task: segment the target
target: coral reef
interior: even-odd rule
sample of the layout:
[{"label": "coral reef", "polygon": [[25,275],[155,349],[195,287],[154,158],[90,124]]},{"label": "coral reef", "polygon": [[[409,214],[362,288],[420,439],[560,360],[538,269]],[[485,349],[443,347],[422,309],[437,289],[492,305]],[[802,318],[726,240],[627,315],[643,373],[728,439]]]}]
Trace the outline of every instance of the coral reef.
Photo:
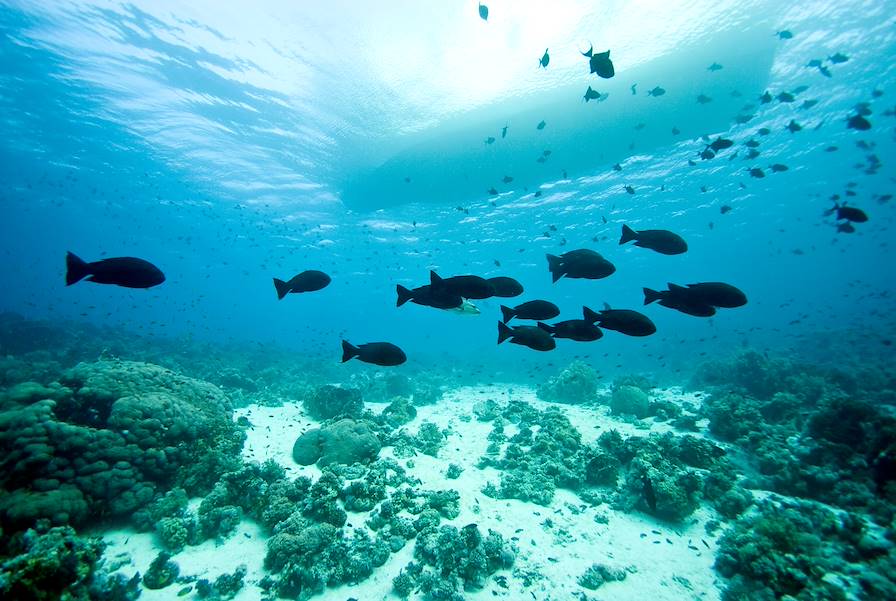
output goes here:
[{"label": "coral reef", "polygon": [[627,574],[626,569],[617,568],[595,563],[590,566],[578,580],[579,585],[590,590],[596,590],[607,582],[626,580]]},{"label": "coral reef", "polygon": [[316,420],[321,421],[338,417],[343,418],[359,418],[363,411],[364,407],[360,390],[351,388],[346,388],[330,385],[325,385],[315,389],[303,398],[303,406],[309,415]]},{"label": "coral reef", "polygon": [[582,361],[576,360],[560,373],[538,387],[537,392],[538,398],[545,401],[570,404],[581,404],[594,401],[597,395],[599,377],[597,372],[591,367]]},{"label": "coral reef", "polygon": [[335,463],[347,464],[370,461],[376,458],[381,448],[380,442],[367,422],[343,419],[329,425],[303,433],[296,441],[293,448],[293,460],[300,465],[310,465],[316,463],[322,467]]},{"label": "coral reef", "polygon": [[641,389],[631,385],[625,384],[614,388],[612,392],[610,405],[611,409],[614,414],[628,414],[633,415],[638,418],[646,417],[649,413],[650,405],[648,394]]}]

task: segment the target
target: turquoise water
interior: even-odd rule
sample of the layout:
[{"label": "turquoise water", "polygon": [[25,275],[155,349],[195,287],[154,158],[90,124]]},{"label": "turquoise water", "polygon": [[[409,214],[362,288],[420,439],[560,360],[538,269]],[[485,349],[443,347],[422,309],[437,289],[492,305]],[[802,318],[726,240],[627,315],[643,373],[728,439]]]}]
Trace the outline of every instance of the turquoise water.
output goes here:
[{"label": "turquoise water", "polygon": [[[475,2],[315,3],[146,2],[3,2],[0,6],[0,270],[3,282],[1,354],[12,360],[2,382],[7,400],[20,382],[51,383],[78,362],[110,357],[154,363],[225,387],[236,405],[265,401],[258,391],[287,391],[287,382],[318,385],[384,377],[378,368],[355,361],[341,365],[341,342],[390,341],[405,350],[407,362],[389,373],[431,380],[444,387],[512,382],[539,386],[578,359],[595,370],[601,385],[632,373],[661,386],[686,386],[702,364],[748,352],[794,362],[804,370],[838,369],[856,379],[876,368],[887,391],[894,363],[894,152],[896,148],[896,3],[850,1],[490,2],[488,20],[480,19]],[[596,343],[561,341],[547,354],[496,340],[500,305],[547,299],[561,308],[560,319],[580,319],[583,306],[642,310],[656,325],[656,334],[638,339],[607,330]],[[478,316],[407,304],[396,308],[396,287],[428,285],[430,269],[448,275],[512,276],[526,288],[520,298],[474,300]],[[123,255],[144,258],[165,272],[165,283],[147,290],[83,283],[65,287],[65,252],[90,261]],[[644,301],[643,288],[721,280],[744,290],[748,304],[701,319]],[[598,251],[617,267],[609,278],[551,280],[545,256],[581,248]],[[635,229],[670,229],[687,240],[688,253],[670,256],[618,243],[623,223]],[[288,279],[306,269],[324,270],[333,280],[326,289],[277,299],[271,278]],[[610,51],[617,75],[607,80],[588,73],[588,44]],[[846,233],[829,214],[835,197],[869,216]],[[707,161],[699,153],[720,136],[734,143]],[[862,113],[871,129],[848,128],[849,118]],[[890,415],[893,400],[882,393],[878,404]],[[583,102],[589,86],[607,98]],[[551,55],[547,69],[537,64],[546,47]]]}]

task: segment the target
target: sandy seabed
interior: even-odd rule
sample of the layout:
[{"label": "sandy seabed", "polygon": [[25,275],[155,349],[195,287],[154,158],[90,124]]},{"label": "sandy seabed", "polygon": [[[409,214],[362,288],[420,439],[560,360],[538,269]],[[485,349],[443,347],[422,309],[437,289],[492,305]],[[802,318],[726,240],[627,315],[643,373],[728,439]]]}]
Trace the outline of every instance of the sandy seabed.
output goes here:
[{"label": "sandy seabed", "polygon": [[[491,499],[480,492],[488,482],[499,483],[498,469],[474,467],[488,445],[492,424],[460,419],[471,415],[474,403],[491,399],[503,404],[511,399],[527,402],[539,410],[558,405],[582,435],[583,443],[592,444],[605,430],[614,429],[625,435],[670,431],[669,424],[647,421],[649,430],[614,418],[606,407],[559,405],[538,400],[533,389],[514,385],[460,388],[446,393],[437,404],[417,408],[417,417],[404,427],[413,433],[425,420],[452,431],[436,458],[418,453],[407,475],[418,478],[424,490],[453,489],[460,493],[460,516],[441,522],[459,527],[475,522],[483,532],[491,528],[516,544],[518,552],[513,569],[497,572],[480,591],[463,594],[468,599],[554,600],[578,598],[583,591],[589,599],[623,601],[700,599],[719,600],[719,587],[713,568],[715,540],[703,527],[713,514],[702,507],[682,525],[671,527],[643,514],[617,512],[607,506],[590,507],[570,491],[558,489],[550,507],[511,499]],[[260,526],[247,518],[230,538],[188,547],[174,557],[182,575],[213,580],[222,573],[232,573],[241,563],[247,567],[244,587],[234,599],[244,601],[259,600],[264,592],[256,585],[265,574],[266,535]],[[293,443],[301,433],[316,426],[297,402],[288,402],[280,407],[252,405],[235,410],[235,417],[246,416],[252,425],[242,453],[246,460],[261,462],[271,458],[281,464],[291,477],[304,475],[315,478],[321,473],[315,466],[299,467],[291,459]],[[144,573],[160,550],[152,534],[120,529],[101,533],[108,546],[105,556],[125,574]],[[314,599],[374,601],[398,598],[392,592],[392,579],[413,559],[413,540],[365,581],[356,585],[328,589]],[[624,581],[608,582],[594,592],[582,588],[576,580],[595,562],[629,571]],[[184,585],[176,584],[161,590],[143,589],[142,600],[172,600]],[[700,397],[674,389],[653,392],[653,397],[700,404]],[[451,462],[465,468],[460,477],[451,481],[443,475]],[[347,527],[364,528],[364,516],[350,513]],[[379,412],[386,404],[366,403],[366,407]],[[379,457],[393,457],[392,447],[385,447]],[[504,426],[508,438],[516,432],[514,425]],[[506,588],[495,578],[505,576]],[[196,598],[195,592],[182,598]],[[407,459],[397,459],[405,467]]]}]

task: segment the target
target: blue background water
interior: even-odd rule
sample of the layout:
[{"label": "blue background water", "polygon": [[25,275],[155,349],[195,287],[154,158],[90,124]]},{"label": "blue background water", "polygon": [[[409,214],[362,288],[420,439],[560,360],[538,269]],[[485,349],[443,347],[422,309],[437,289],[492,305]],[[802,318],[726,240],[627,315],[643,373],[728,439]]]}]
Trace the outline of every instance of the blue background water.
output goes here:
[{"label": "blue background water", "polygon": [[[482,364],[490,372],[589,357],[598,368],[627,371],[687,368],[703,357],[739,347],[792,348],[826,358],[885,353],[894,332],[893,202],[879,196],[892,193],[896,96],[896,2],[691,2],[492,2],[487,24],[471,2],[315,3],[260,2],[249,7],[214,3],[5,2],[0,5],[0,275],[4,284],[0,308],[30,317],[108,324],[141,334],[278,345],[339,361],[339,341],[391,340],[409,351],[411,369],[434,362],[463,369]],[[395,285],[426,284],[430,268],[445,276],[463,273],[515,276],[527,288],[522,300],[545,297],[561,305],[563,318],[578,318],[582,305],[640,308],[642,287],[722,279],[746,290],[751,303],[704,321],[652,305],[644,310],[659,327],[655,337],[634,340],[611,332],[589,346],[563,341],[551,356],[495,342],[498,299],[478,302],[482,315],[467,317],[411,305],[395,308]],[[159,264],[169,279],[148,292],[81,283],[65,288],[63,256],[68,249],[88,260],[133,254]],[[596,249],[617,265],[618,272],[606,280],[551,282],[544,255],[584,247]],[[617,243],[622,222],[637,228],[669,228],[685,236],[691,249],[684,256],[668,257]],[[271,280],[314,268],[329,272],[334,282],[322,292],[276,300]],[[871,220],[842,235],[822,212],[851,186]],[[612,50],[618,77],[608,82],[589,75],[580,53],[589,43]],[[700,134],[730,136],[737,145],[711,161],[699,161]],[[870,102],[872,130],[850,131],[844,124],[858,102]],[[806,63],[838,52],[850,57],[827,78]],[[791,91],[808,85],[793,103],[758,103],[758,94]],[[516,177],[491,204],[486,190],[505,174]],[[588,84],[609,95],[605,103],[581,103]],[[747,162],[744,141],[759,139],[761,157]],[[553,150],[544,167],[534,161],[539,146]],[[545,46],[552,51],[548,70],[536,68]],[[793,118],[805,128],[793,135],[784,128]],[[764,167],[767,178],[750,178],[749,167]],[[668,91],[660,98],[645,95],[656,84]],[[391,175],[414,175],[405,189]],[[534,127],[540,118],[548,122],[542,140]],[[785,163],[789,172],[770,173],[772,163]],[[714,99],[705,106],[694,101],[701,92]],[[385,162],[386,182],[375,168]],[[786,28],[794,39],[774,36]]]}]

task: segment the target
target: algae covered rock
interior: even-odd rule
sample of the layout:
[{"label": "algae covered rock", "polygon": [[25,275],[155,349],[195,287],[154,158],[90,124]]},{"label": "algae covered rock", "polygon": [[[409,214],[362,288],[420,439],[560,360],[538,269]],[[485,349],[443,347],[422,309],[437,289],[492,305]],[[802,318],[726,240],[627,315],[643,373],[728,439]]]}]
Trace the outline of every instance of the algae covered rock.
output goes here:
[{"label": "algae covered rock", "polygon": [[314,391],[303,399],[303,406],[311,417],[320,421],[337,417],[354,418],[360,417],[363,411],[363,403],[360,389],[346,388],[330,385],[325,385],[312,390]]},{"label": "algae covered rock", "polygon": [[611,400],[611,409],[614,414],[628,414],[633,415],[638,418],[646,417],[649,413],[650,406],[648,394],[640,388],[626,384],[618,387],[613,390]]},{"label": "algae covered rock", "polygon": [[537,392],[538,398],[545,401],[572,404],[580,404],[593,401],[597,394],[599,378],[598,373],[591,367],[582,361],[577,360],[573,362],[557,376],[551,378],[545,383],[538,387]]},{"label": "algae covered rock", "polygon": [[344,419],[322,428],[309,430],[300,436],[296,441],[293,448],[293,460],[300,465],[310,465],[316,463],[322,467],[333,463],[346,464],[371,461],[376,458],[382,445],[367,422]]}]

